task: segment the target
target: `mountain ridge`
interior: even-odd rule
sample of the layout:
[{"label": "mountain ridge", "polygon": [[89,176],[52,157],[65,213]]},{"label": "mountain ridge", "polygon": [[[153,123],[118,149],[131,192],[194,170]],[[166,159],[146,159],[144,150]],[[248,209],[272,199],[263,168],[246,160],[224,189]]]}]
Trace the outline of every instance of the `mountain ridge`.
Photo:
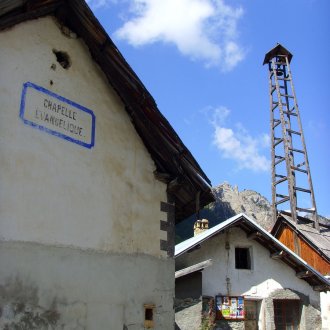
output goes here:
[{"label": "mountain ridge", "polygon": [[[200,211],[200,219],[205,218],[209,221],[209,228],[210,228],[218,224],[239,213],[243,213],[250,217],[268,231],[272,228],[273,224],[271,213],[271,206],[268,200],[258,192],[251,190],[246,190],[239,191],[237,186],[232,186],[227,182],[226,182],[212,188],[212,190],[216,200]],[[193,236],[193,224],[197,220],[195,214],[176,225],[176,243],[180,242]]]},{"label": "mountain ridge", "polygon": [[[227,181],[212,188],[213,193],[215,197],[215,201],[204,208],[200,211],[199,219],[206,218],[209,222],[209,229],[220,223],[240,213],[244,213],[256,222],[267,231],[271,230],[274,224],[272,216],[272,210],[270,202],[263,196],[259,193],[253,190],[246,189],[239,191],[238,187],[230,185]],[[196,215],[193,215],[176,225],[176,244],[193,236],[193,226],[196,220]],[[330,219],[318,214],[319,222],[330,226]],[[310,217],[308,214],[304,217]]]}]

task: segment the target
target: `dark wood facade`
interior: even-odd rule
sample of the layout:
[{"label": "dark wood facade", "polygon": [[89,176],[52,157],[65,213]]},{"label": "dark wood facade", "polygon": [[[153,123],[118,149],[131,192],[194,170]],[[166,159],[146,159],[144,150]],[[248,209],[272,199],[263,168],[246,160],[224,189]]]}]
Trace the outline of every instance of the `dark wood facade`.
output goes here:
[{"label": "dark wood facade", "polygon": [[290,222],[284,219],[278,219],[271,233],[282,243],[287,247],[298,255],[312,267],[316,270],[323,275],[330,275],[330,259],[324,251],[324,238],[329,236],[325,233],[319,232],[319,241],[317,241],[317,237],[313,240],[309,236],[312,232],[312,227],[310,233],[306,229],[302,230],[299,225],[295,226]]}]

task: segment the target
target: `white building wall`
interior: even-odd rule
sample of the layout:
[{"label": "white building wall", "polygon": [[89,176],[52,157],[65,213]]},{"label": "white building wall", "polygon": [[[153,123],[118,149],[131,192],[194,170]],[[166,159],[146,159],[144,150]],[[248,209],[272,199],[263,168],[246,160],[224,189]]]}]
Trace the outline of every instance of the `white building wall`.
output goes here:
[{"label": "white building wall", "polygon": [[[131,324],[127,329],[142,329],[144,317],[143,303],[155,303],[155,321],[158,329],[169,329],[173,326],[174,264],[160,248],[160,239],[166,240],[166,232],[160,231],[160,220],[166,220],[166,214],[160,211],[160,201],[166,201],[166,185],[154,179],[155,165],[133,126],[120,99],[110,87],[104,75],[92,59],[86,45],[74,34],[64,35],[54,18],[47,17],[22,23],[0,33],[0,97],[1,101],[0,122],[0,217],[1,265],[0,290],[8,293],[13,286],[25,288],[25,306],[42,306],[46,311],[53,306],[51,301],[73,302],[80,306],[77,310],[84,314],[85,320],[79,323],[83,329],[123,329],[124,324]],[[19,117],[22,88],[25,82],[31,82],[92,110],[96,117],[95,146],[89,149],[27,125]],[[70,58],[71,66],[66,70],[58,63],[53,50],[66,52]],[[7,318],[11,315],[10,306],[14,301],[7,300]],[[75,314],[74,309],[66,316],[68,325]],[[3,297],[0,303],[6,304]],[[9,321],[2,318],[1,323]]]},{"label": "white building wall", "polygon": [[328,291],[326,292],[321,292],[320,296],[321,304],[322,322],[322,330],[330,329],[330,292]]},{"label": "white building wall", "polygon": [[[312,302],[319,304],[319,293],[315,292],[306,282],[297,278],[293,269],[279,260],[274,260],[270,258],[269,251],[254,240],[248,240],[245,232],[238,228],[231,228],[229,232],[221,234],[201,244],[201,248],[193,252],[185,254],[176,261],[180,269],[182,264],[189,265],[209,259],[213,259],[213,265],[203,270],[203,294],[212,296],[216,294],[229,295],[242,295],[257,298],[265,298],[272,292],[277,289],[289,288],[305,294],[309,296]],[[235,269],[235,247],[249,247],[252,252],[252,270],[239,269]],[[226,249],[226,241],[229,241],[229,249]]]},{"label": "white building wall", "polygon": [[[315,329],[321,329],[320,302],[320,294],[314,290],[308,283],[303,280],[297,278],[294,270],[280,260],[275,260],[270,257],[269,250],[253,240],[249,240],[245,232],[238,228],[231,228],[224,232],[201,243],[200,248],[182,255],[176,259],[176,269],[181,269],[212,258],[213,264],[203,270],[202,281],[202,291],[205,296],[214,296],[218,295],[227,296],[243,296],[247,299],[255,300],[259,301],[259,314],[258,325],[260,329],[275,330],[273,303],[273,299],[299,299],[302,305],[300,324],[301,329],[310,330],[312,325]],[[235,247],[249,248],[252,256],[252,270],[240,269],[235,269]],[[239,322],[234,322],[230,325],[238,329],[244,328],[244,324]]]},{"label": "white building wall", "polygon": [[[119,98],[109,86],[103,74],[91,58],[87,48],[79,39],[69,38],[63,35],[52,18],[48,17],[23,23],[0,34],[1,52],[1,94],[0,135],[1,141],[0,178],[2,185],[0,198],[2,206],[0,231],[2,236],[7,239],[39,242],[74,246],[115,252],[141,252],[159,257],[165,254],[159,251],[159,241],[155,237],[160,238],[159,223],[160,215],[159,200],[166,200],[165,185],[155,180],[153,174],[154,164],[134,128]],[[90,150],[25,125],[19,117],[22,87],[28,80],[92,110],[96,117],[96,129],[95,146]],[[72,62],[71,67],[65,71],[57,62],[52,49],[64,51],[68,53]],[[57,69],[50,68],[54,63]]]}]

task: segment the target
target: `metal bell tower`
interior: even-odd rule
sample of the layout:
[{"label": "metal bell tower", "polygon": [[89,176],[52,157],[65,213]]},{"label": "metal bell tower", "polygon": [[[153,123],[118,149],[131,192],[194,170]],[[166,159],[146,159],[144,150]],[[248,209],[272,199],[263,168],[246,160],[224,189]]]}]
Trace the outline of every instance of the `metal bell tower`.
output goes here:
[{"label": "metal bell tower", "polygon": [[272,162],[272,204],[274,223],[276,220],[280,205],[290,209],[292,220],[297,223],[298,219],[298,212],[310,213],[314,222],[314,227],[319,230],[319,226],[316,206],[311,176],[304,136],[290,67],[290,63],[293,55],[281,45],[278,44],[266,54],[263,64],[268,64],[269,76],[270,115]]}]

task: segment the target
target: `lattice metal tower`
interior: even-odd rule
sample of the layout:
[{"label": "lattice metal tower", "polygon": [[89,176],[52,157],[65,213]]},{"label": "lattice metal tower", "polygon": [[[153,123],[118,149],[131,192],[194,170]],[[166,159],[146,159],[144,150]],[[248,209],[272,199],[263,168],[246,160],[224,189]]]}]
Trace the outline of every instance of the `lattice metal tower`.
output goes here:
[{"label": "lattice metal tower", "polygon": [[316,206],[311,176],[307,153],[303,131],[290,67],[290,63],[292,58],[292,54],[280,44],[278,44],[265,55],[264,64],[268,64],[269,72],[270,115],[272,162],[272,204],[274,221],[276,221],[277,216],[280,206],[290,208],[292,220],[297,223],[298,219],[298,212],[310,213],[314,222],[314,227],[319,230],[319,226]]}]

